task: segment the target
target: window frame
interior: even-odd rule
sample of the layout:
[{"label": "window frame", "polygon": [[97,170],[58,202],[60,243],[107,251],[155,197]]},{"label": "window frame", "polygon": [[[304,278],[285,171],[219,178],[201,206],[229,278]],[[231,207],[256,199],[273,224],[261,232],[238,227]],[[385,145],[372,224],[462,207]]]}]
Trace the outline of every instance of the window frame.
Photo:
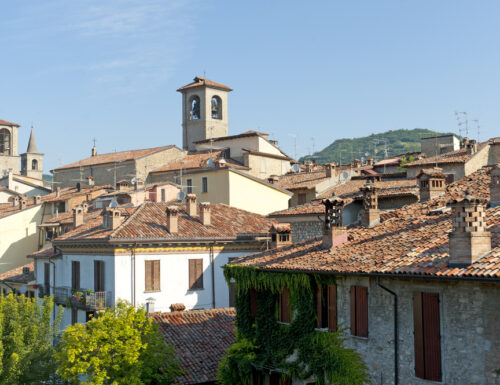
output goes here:
[{"label": "window frame", "polygon": [[316,328],[322,330],[337,331],[338,327],[337,300],[337,285],[333,284],[322,285],[318,284],[316,287],[315,295],[316,317]]},{"label": "window frame", "polygon": [[79,290],[81,287],[80,283],[81,276],[80,261],[76,261],[74,260],[72,261],[71,262],[71,269],[72,273],[71,280],[72,278],[71,287],[74,290]]},{"label": "window frame", "polygon": [[106,291],[105,288],[105,262],[102,260],[94,260],[94,292],[102,292]]},{"label": "window frame", "polygon": [[350,289],[350,310],[351,336],[364,338],[368,338],[369,334],[369,321],[368,312],[369,308],[368,303],[368,286],[353,285]]},{"label": "window frame", "polygon": [[203,178],[202,176],[202,187],[201,192],[204,193],[208,193],[208,177],[204,176]]},{"label": "window frame", "polygon": [[287,324],[291,323],[292,319],[292,310],[290,296],[290,291],[286,285],[278,295],[278,322],[282,323]]},{"label": "window frame", "polygon": [[203,258],[189,258],[188,261],[188,271],[189,283],[188,290],[191,291],[204,290],[203,269]]},{"label": "window frame", "polygon": [[186,179],[186,183],[187,189],[186,187],[187,194],[192,194],[193,192],[192,180],[193,179],[190,178]]},{"label": "window frame", "polygon": [[145,279],[144,283],[145,287],[144,291],[145,293],[154,292],[161,292],[161,263],[159,259],[154,260],[145,260]]}]

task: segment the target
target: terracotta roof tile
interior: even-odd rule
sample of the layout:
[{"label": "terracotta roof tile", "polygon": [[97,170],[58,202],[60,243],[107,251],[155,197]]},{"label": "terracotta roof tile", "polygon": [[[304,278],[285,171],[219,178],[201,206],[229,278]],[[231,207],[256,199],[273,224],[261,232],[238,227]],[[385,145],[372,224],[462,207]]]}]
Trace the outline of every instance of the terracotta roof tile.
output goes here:
[{"label": "terracotta roof tile", "polygon": [[225,163],[225,166],[242,169],[249,169],[243,165],[235,160],[230,158],[224,158],[223,154],[225,153],[222,149],[217,151],[209,151],[193,154],[186,155],[182,158],[173,161],[163,166],[151,171],[151,173],[157,173],[169,171],[174,171],[182,169],[186,171],[197,169],[207,168],[207,160],[212,159],[217,160],[224,159]]},{"label": "terracotta roof tile", "polygon": [[[11,270],[4,273],[0,274],[0,281],[4,280],[8,282],[17,283],[27,283],[35,280],[34,267],[34,261],[29,263],[15,268]],[[29,270],[29,274],[23,274],[23,269],[28,268]]]},{"label": "terracotta roof tile", "polygon": [[287,174],[280,176],[278,182],[275,183],[281,187],[289,190],[302,189],[309,189],[313,188],[318,184],[322,182],[327,179],[325,170],[318,171],[308,172],[303,172]]},{"label": "terracotta roof tile", "polygon": [[[474,154],[467,154],[465,147],[461,149],[457,150],[438,155],[437,157],[435,156],[423,158],[406,164],[405,167],[414,167],[422,165],[430,165],[438,163],[438,164],[455,163],[464,163],[473,157]],[[477,151],[483,149],[489,142],[483,142],[477,144]]]},{"label": "terracotta roof tile", "polygon": [[15,126],[19,127],[19,124],[15,123],[0,119],[0,125]]},{"label": "terracotta roof tile", "polygon": [[181,87],[176,91],[180,91],[178,92],[188,89],[204,86],[223,90],[227,91],[231,91],[233,90],[229,87],[213,81],[205,78],[199,77],[198,76],[193,79],[193,82],[188,84],[188,85]]},{"label": "terracotta roof tile", "polygon": [[218,364],[228,348],[236,341],[234,324],[236,314],[234,308],[222,309],[196,310],[165,313],[154,313],[149,316],[158,324],[161,332],[165,338],[165,342],[173,345],[181,364],[181,368],[187,373],[175,380],[183,384],[195,384],[216,382]]}]

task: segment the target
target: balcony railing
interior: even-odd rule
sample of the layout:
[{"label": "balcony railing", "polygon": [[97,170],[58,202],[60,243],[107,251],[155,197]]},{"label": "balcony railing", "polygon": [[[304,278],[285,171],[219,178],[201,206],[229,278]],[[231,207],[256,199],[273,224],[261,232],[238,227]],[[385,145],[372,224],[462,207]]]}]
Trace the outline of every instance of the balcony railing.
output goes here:
[{"label": "balcony railing", "polygon": [[111,292],[107,291],[102,291],[94,292],[84,289],[80,289],[76,290],[69,287],[54,287],[53,289],[54,299],[57,304],[68,304],[74,307],[89,311],[96,310],[100,310],[111,306]]}]

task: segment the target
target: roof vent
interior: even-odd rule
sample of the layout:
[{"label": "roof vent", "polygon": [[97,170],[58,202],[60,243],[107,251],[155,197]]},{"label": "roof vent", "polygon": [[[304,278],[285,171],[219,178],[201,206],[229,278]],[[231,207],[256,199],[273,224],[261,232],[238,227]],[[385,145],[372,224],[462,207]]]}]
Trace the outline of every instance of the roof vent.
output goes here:
[{"label": "roof vent", "polygon": [[378,189],[373,181],[369,181],[360,189],[363,193],[362,225],[369,228],[377,226],[380,222],[380,212],[378,208]]},{"label": "roof vent", "polygon": [[348,238],[347,230],[343,225],[343,214],[344,200],[335,197],[322,200],[322,203],[325,207],[325,216],[323,232],[323,239],[322,244],[323,248],[328,249],[339,245],[346,242]]}]

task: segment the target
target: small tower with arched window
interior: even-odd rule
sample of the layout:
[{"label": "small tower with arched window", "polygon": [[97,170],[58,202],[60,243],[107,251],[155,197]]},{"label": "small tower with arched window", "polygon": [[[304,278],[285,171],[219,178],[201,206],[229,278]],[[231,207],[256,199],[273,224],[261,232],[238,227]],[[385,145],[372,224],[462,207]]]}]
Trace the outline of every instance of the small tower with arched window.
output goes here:
[{"label": "small tower with arched window", "polygon": [[10,122],[0,119],[0,179],[6,173],[10,171],[15,174],[19,174],[19,164],[20,164],[18,152],[18,131],[19,125],[15,123]]},{"label": "small tower with arched window", "polygon": [[21,174],[26,176],[35,178],[42,179],[43,173],[43,154],[38,152],[34,134],[34,130],[32,126],[31,130],[27,151],[21,155]]},{"label": "small tower with arched window", "polygon": [[228,136],[228,118],[227,105],[228,93],[233,90],[226,86],[201,77],[195,77],[192,83],[191,83],[176,90],[182,94],[183,106],[182,124],[183,130],[183,149],[190,150],[195,150],[195,142],[212,138]]}]

